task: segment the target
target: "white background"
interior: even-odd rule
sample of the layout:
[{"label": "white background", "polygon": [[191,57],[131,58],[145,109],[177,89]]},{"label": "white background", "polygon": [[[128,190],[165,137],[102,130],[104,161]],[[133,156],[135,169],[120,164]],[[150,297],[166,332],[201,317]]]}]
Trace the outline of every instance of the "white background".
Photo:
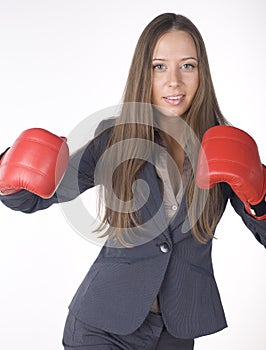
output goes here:
[{"label": "white background", "polygon": [[[165,1],[79,0],[23,0],[0,0],[0,103],[1,126],[0,150],[5,150],[25,128],[42,127],[60,135],[68,135],[78,123],[95,111],[119,103],[122,95],[131,59],[138,37],[148,22],[160,13],[173,12],[188,16],[200,30],[206,43],[213,79],[221,109],[232,124],[250,133],[257,142],[262,160],[266,162],[265,141],[265,106],[266,7],[265,2],[257,0],[232,0],[212,1],[208,0],[172,1],[169,7]],[[0,209],[0,276],[1,280],[0,297],[0,348],[6,350],[24,349],[29,350],[62,349],[61,340],[68,305],[79,284],[95,258],[100,248],[81,238],[68,223],[59,207],[55,206],[45,211],[28,215],[12,211],[1,204]],[[196,350],[250,349],[265,350],[266,346],[265,324],[266,320],[266,282],[265,275],[266,257],[265,250],[253,237],[229,205],[218,228],[213,254],[215,273],[230,328],[219,333],[196,340]]]}]

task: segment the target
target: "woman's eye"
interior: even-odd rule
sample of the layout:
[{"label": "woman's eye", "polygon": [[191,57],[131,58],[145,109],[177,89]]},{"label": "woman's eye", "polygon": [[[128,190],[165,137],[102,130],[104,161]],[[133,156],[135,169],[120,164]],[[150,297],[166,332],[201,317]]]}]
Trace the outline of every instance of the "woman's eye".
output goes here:
[{"label": "woman's eye", "polygon": [[190,63],[186,63],[182,65],[181,68],[182,69],[186,71],[192,71],[195,67],[195,65]]},{"label": "woman's eye", "polygon": [[166,69],[165,65],[161,64],[157,64],[153,66],[153,69],[156,70],[165,70]]}]

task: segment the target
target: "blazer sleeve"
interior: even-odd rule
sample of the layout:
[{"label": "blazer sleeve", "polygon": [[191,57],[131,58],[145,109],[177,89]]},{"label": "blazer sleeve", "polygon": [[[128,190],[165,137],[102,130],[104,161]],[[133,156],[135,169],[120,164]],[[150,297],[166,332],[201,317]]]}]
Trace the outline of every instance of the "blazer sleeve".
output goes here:
[{"label": "blazer sleeve", "polygon": [[261,243],[266,249],[266,220],[258,220],[248,213],[246,211],[244,207],[244,204],[230,188],[230,196],[229,194],[230,201],[234,209],[241,217],[246,226],[253,234],[259,243]]},{"label": "blazer sleeve", "polygon": [[[13,194],[5,196],[0,196],[0,201],[6,206],[13,210],[20,211],[26,213],[32,213],[36,211],[45,209],[56,203],[71,201],[88,189],[95,186],[94,179],[94,173],[97,162],[105,148],[110,134],[110,128],[106,128],[103,120],[99,125],[96,131],[96,135],[93,139],[74,153],[70,158],[66,172],[54,195],[50,198],[44,199],[26,190],[22,190]],[[99,131],[104,130],[103,133]]]}]

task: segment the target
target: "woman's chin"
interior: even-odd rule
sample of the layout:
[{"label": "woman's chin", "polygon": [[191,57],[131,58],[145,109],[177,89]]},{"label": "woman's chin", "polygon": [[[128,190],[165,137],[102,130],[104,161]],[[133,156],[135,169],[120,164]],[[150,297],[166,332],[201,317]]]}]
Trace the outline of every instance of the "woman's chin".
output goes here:
[{"label": "woman's chin", "polygon": [[185,119],[186,115],[186,112],[178,110],[177,108],[169,108],[156,105],[154,105],[155,110],[161,114],[161,115],[166,117],[173,118],[179,117],[183,119]]}]

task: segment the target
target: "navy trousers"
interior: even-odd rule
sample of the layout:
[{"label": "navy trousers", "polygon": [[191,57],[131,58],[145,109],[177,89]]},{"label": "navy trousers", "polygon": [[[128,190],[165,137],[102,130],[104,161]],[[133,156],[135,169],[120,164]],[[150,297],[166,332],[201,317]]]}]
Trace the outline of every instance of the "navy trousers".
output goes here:
[{"label": "navy trousers", "polygon": [[69,313],[66,321],[63,338],[64,350],[175,350],[192,350],[194,347],[194,339],[177,339],[168,333],[164,325],[161,314],[150,312],[143,323],[134,333],[127,335],[120,335],[109,333],[85,324],[76,319],[75,316]]}]

